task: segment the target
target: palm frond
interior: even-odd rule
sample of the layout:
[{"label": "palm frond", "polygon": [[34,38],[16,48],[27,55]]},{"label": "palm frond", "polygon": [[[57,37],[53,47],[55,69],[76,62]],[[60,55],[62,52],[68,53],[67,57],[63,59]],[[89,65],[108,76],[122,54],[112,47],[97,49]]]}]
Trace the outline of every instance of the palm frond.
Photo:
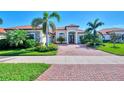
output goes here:
[{"label": "palm frond", "polygon": [[41,18],[35,18],[34,20],[33,18],[32,24],[31,22],[32,27],[36,27],[42,24],[43,23],[43,19]]},{"label": "palm frond", "polygon": [[99,18],[98,18],[96,19],[95,19],[93,24],[96,26],[97,23],[99,23]]},{"label": "palm frond", "polygon": [[91,22],[89,22],[86,24],[92,28],[94,28],[94,24]]},{"label": "palm frond", "polygon": [[99,28],[97,27],[101,26],[105,24],[102,22],[100,22],[96,24],[95,27],[95,28]]},{"label": "palm frond", "polygon": [[49,24],[53,32],[54,31],[56,30],[56,27],[53,21],[50,21]]},{"label": "palm frond", "polygon": [[56,18],[58,22],[62,19],[61,18],[58,12],[52,12],[49,17],[50,18]]},{"label": "palm frond", "polygon": [[43,19],[47,19],[49,17],[49,13],[48,12],[44,12],[43,15]]},{"label": "palm frond", "polygon": [[91,32],[92,30],[92,28],[88,28],[84,31],[87,32]]}]

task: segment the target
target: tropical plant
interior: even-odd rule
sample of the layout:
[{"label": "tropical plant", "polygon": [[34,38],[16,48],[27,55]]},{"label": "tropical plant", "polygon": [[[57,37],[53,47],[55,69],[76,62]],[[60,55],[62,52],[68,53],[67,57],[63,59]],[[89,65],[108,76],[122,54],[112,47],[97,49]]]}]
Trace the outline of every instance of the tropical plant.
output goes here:
[{"label": "tropical plant", "polygon": [[58,48],[59,47],[55,44],[49,44],[48,49],[51,51],[57,50]]},{"label": "tropical plant", "polygon": [[115,49],[116,45],[116,44],[121,37],[120,35],[114,32],[112,33],[110,33],[111,42],[113,43],[113,46]]},{"label": "tropical plant", "polygon": [[39,45],[41,46],[37,46],[35,49],[35,51],[41,52],[45,52],[50,51],[47,49],[49,48],[44,45]]},{"label": "tropical plant", "polygon": [[47,48],[45,45],[37,46],[35,49],[35,51],[42,52],[54,51],[58,49],[58,46],[55,44],[49,44]]},{"label": "tropical plant", "polygon": [[62,44],[65,40],[65,38],[61,36],[56,40],[58,41]]},{"label": "tropical plant", "polygon": [[97,37],[98,39],[97,28],[99,27],[103,25],[104,25],[104,23],[99,21],[99,19],[96,19],[92,22],[88,22],[87,26],[88,25],[89,26],[86,30],[87,32],[91,37],[93,41],[93,45],[95,46],[97,42],[96,41]]},{"label": "tropical plant", "polygon": [[27,32],[23,30],[15,30],[13,31],[8,31],[6,34],[7,40],[11,48],[12,47],[22,47],[24,44],[27,38]]},{"label": "tropical plant", "polygon": [[88,30],[90,29],[86,29],[84,33],[84,37],[85,43],[90,42],[93,40],[93,33],[92,35],[91,31]]},{"label": "tropical plant", "polygon": [[86,43],[85,42],[84,36],[80,36],[79,39],[80,39],[80,43],[82,44]]},{"label": "tropical plant", "polygon": [[49,12],[44,12],[43,14],[43,18],[36,18],[32,21],[32,25],[33,27],[37,27],[41,25],[42,25],[43,33],[46,34],[46,46],[48,47],[49,38],[48,33],[49,35],[49,26],[52,30],[53,31],[57,30],[56,29],[56,27],[54,23],[51,19],[56,18],[58,22],[59,20],[60,22],[60,16],[57,12],[47,13]]},{"label": "tropical plant", "polygon": [[9,47],[8,48],[8,43],[6,39],[0,39],[0,49],[8,49]]},{"label": "tropical plant", "polygon": [[24,46],[26,47],[24,48],[29,48],[34,47],[38,44],[36,40],[32,39],[27,39],[25,42]]}]

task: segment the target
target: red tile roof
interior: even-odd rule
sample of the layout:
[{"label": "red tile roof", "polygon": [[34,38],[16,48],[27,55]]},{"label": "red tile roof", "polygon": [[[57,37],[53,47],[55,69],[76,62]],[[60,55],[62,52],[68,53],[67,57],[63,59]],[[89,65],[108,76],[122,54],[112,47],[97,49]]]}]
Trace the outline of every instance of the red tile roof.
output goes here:
[{"label": "red tile roof", "polygon": [[[66,27],[78,27],[80,26],[73,24],[69,24],[71,25],[68,25],[64,27],[57,27],[56,30],[68,31],[66,29]],[[83,31],[85,30],[78,29],[78,31]]]},{"label": "red tile roof", "polygon": [[0,28],[0,33],[4,33],[5,32],[4,28]]},{"label": "red tile roof", "polygon": [[[34,29],[32,26],[28,25],[29,26],[19,26],[8,28],[5,29],[18,29],[25,30],[30,29]],[[41,27],[36,27],[35,29],[41,29]]]},{"label": "red tile roof", "polygon": [[65,26],[67,27],[79,27],[79,25],[71,24],[69,25]]},{"label": "red tile roof", "polygon": [[99,31],[103,34],[108,34],[110,32],[124,32],[124,28],[106,28],[108,29],[103,29]]}]

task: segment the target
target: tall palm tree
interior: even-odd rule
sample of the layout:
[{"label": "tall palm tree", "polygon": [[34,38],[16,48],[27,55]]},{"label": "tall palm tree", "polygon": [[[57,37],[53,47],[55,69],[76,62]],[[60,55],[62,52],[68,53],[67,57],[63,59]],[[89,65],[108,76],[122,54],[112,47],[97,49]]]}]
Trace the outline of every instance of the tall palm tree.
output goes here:
[{"label": "tall palm tree", "polygon": [[32,26],[34,27],[38,27],[36,26],[42,25],[43,33],[46,34],[46,45],[48,48],[48,42],[49,44],[48,40],[49,36],[49,28],[51,28],[53,32],[54,31],[56,30],[56,27],[54,23],[51,19],[56,18],[58,22],[59,20],[60,22],[60,18],[61,19],[59,14],[57,13],[59,12],[51,12],[53,13],[44,12],[43,14],[43,18],[35,18],[32,22]]},{"label": "tall palm tree", "polygon": [[98,20],[100,19],[96,19],[92,22],[88,22],[87,26],[88,25],[89,26],[86,31],[91,32],[93,35],[93,40],[95,43],[95,41],[97,37],[97,28],[103,25],[104,25],[104,23],[100,21]]},{"label": "tall palm tree", "polygon": [[88,22],[87,26],[88,25],[89,26],[88,30],[92,31],[93,35],[96,36],[97,32],[97,28],[103,25],[104,25],[104,23],[100,21],[98,20],[100,19],[96,19],[92,22]]}]

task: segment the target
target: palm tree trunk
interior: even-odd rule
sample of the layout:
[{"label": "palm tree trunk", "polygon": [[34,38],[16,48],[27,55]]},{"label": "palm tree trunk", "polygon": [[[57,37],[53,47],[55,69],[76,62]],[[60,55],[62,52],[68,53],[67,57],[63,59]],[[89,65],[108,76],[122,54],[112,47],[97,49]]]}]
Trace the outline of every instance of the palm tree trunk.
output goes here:
[{"label": "palm tree trunk", "polygon": [[46,45],[48,48],[49,38],[48,33],[49,35],[48,28],[48,24],[46,24]]},{"label": "palm tree trunk", "polygon": [[94,42],[94,48],[96,45],[96,41],[95,43],[96,39],[96,31],[95,29],[93,35],[94,33],[94,40],[93,38]]}]

